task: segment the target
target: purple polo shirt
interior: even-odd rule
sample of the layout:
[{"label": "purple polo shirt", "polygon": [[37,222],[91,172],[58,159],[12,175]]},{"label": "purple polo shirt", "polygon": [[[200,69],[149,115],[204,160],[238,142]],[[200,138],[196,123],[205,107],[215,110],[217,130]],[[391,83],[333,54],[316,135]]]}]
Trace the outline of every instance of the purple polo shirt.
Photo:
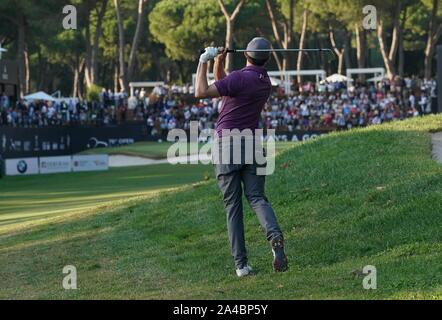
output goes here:
[{"label": "purple polo shirt", "polygon": [[266,69],[256,66],[247,66],[241,70],[235,71],[231,73],[223,79],[215,82],[218,91],[222,97],[222,107],[216,127],[217,135],[221,136],[223,129],[240,129],[238,130],[250,129],[253,131],[258,128],[261,112],[271,93],[271,82]]}]

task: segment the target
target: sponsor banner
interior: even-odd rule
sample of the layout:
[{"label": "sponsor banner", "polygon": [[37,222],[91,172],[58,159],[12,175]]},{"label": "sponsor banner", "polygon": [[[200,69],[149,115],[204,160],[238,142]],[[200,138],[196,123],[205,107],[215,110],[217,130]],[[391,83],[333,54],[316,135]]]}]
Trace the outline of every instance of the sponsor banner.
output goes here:
[{"label": "sponsor banner", "polygon": [[[298,142],[305,141],[319,137],[319,136],[327,134],[334,130],[295,130],[293,131],[276,131],[274,137],[275,141],[292,142]],[[166,131],[160,135],[154,135],[150,136],[149,140],[157,141],[160,142],[167,141],[168,132]],[[201,134],[205,131],[199,131],[198,138],[199,142],[209,142],[208,135],[208,131],[206,131],[206,134]],[[188,140],[191,139],[191,134],[189,130],[186,130],[186,133]],[[263,133],[265,140],[267,137],[267,133],[265,129]]]},{"label": "sponsor banner", "polygon": [[10,176],[21,175],[27,175],[38,174],[39,172],[39,163],[38,158],[23,158],[21,159],[9,159],[5,160],[5,174]]},{"label": "sponsor banner", "polygon": [[276,141],[280,141],[289,142],[289,141],[294,142],[306,141],[312,139],[314,139],[322,135],[329,133],[331,131],[303,131],[283,132],[279,132],[277,131],[275,135],[275,139]]},{"label": "sponsor banner", "polygon": [[71,156],[59,156],[57,157],[41,157],[39,163],[40,161],[40,173],[43,174],[54,173],[58,173],[71,172],[72,169]]},{"label": "sponsor banner", "polygon": [[0,127],[0,154],[5,158],[36,157],[43,157],[60,156],[70,154],[75,154],[88,149],[114,147],[132,144],[136,142],[149,140],[146,127],[143,123],[135,123],[117,126],[97,127],[61,127],[23,128]]},{"label": "sponsor banner", "polygon": [[97,171],[105,171],[109,169],[109,162],[108,155],[84,155],[80,156],[72,156],[72,168],[74,172]]},{"label": "sponsor banner", "polygon": [[67,154],[71,154],[72,150],[71,135],[67,129],[63,127],[56,127],[52,128],[48,127],[42,128],[22,128],[0,127],[0,153],[5,158],[34,157],[45,156],[45,157],[66,155]]},{"label": "sponsor banner", "polygon": [[[68,155],[76,154],[89,149],[115,147],[128,145],[141,141],[167,141],[168,130],[163,130],[160,132],[142,123],[131,123],[122,125],[101,127],[91,127],[87,126],[79,127],[61,127],[23,128],[0,127],[0,154],[5,159],[12,159],[34,157],[46,157]],[[291,132],[285,131],[277,131],[275,139],[279,141],[303,141],[314,138],[327,133],[331,131],[309,130],[296,130]],[[187,132],[188,139],[190,137],[189,130]]]}]

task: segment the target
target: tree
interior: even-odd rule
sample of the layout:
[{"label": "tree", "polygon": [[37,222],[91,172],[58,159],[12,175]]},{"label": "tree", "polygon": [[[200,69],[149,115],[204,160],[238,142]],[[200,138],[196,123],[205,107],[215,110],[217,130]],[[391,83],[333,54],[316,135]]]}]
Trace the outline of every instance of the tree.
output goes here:
[{"label": "tree", "polygon": [[[90,2],[86,2],[88,14],[87,12],[87,16],[85,30],[86,28],[85,37],[86,43],[85,78],[87,86],[89,87],[97,82],[98,74],[98,65],[99,45],[99,41],[102,34],[102,26],[108,2],[108,0],[102,0],[100,1]],[[96,21],[95,25],[95,29],[92,42],[91,39],[91,14],[93,13]]]},{"label": "tree", "polygon": [[17,31],[16,38],[17,42],[18,74],[20,93],[21,97],[29,91],[29,81],[30,77],[29,58],[27,36],[27,17],[28,11],[26,10],[28,3],[32,8],[32,4],[22,1],[3,1],[0,5],[0,18],[5,20],[14,25]]},{"label": "tree", "polygon": [[399,49],[398,66],[398,74],[402,79],[404,76],[405,59],[404,38],[404,32],[406,24],[406,22],[408,18],[408,6],[405,6],[403,11],[401,15],[400,23],[401,25],[399,35],[399,46],[398,51]]},{"label": "tree", "polygon": [[133,37],[132,45],[130,54],[129,58],[128,69],[128,75],[129,79],[133,79],[136,60],[136,52],[137,52],[142,35],[144,25],[145,21],[145,9],[147,1],[148,0],[139,0],[138,11],[138,15],[135,33]]},{"label": "tree", "polygon": [[440,22],[440,17],[438,14],[440,7],[440,0],[432,0],[432,4],[430,20],[428,28],[427,38],[425,50],[424,52],[425,56],[425,78],[430,79],[432,75],[432,64],[434,55],[435,47],[439,39],[442,34],[442,22]]},{"label": "tree", "polygon": [[367,33],[365,29],[361,27],[358,23],[354,24],[356,43],[356,50],[357,62],[358,68],[365,68],[366,64],[367,40]]},{"label": "tree", "polygon": [[144,25],[145,19],[145,11],[147,0],[139,0],[138,4],[136,29],[133,36],[130,54],[128,64],[126,64],[125,53],[125,32],[120,0],[114,0],[114,4],[117,21],[118,31],[118,48],[119,64],[120,68],[119,70],[120,86],[127,91],[128,89],[128,82],[133,80],[135,66],[136,60],[136,54],[142,34],[142,29]]},{"label": "tree", "polygon": [[[0,43],[9,50],[3,58],[18,59],[20,91],[22,95],[32,90],[61,91],[66,94],[82,97],[92,84],[119,89],[126,88],[129,81],[139,78],[188,82],[202,47],[224,43],[228,46],[243,47],[255,33],[269,39],[275,48],[301,47],[332,47],[339,59],[332,67],[341,73],[354,62],[360,67],[367,67],[367,52],[371,51],[370,60],[381,59],[387,69],[388,77],[421,71],[427,78],[432,77],[435,51],[442,32],[442,11],[441,0],[274,0],[149,0],[71,0],[78,13],[78,30],[64,30],[61,26],[63,18],[62,9],[67,2],[60,0],[2,0],[0,4]],[[286,70],[294,66],[300,69],[306,65],[305,59],[310,58],[308,66],[322,65],[324,56],[273,53],[279,70]],[[362,9],[367,3],[377,7],[379,24],[375,32],[363,29],[362,22],[364,17]],[[405,60],[407,51],[420,53],[422,59]]]},{"label": "tree", "polygon": [[[233,48],[234,26],[235,21],[241,9],[245,2],[245,0],[239,0],[232,14],[229,13],[225,4],[223,0],[218,0],[219,5],[223,13],[226,20],[226,33],[225,48]],[[226,61],[226,69],[229,73],[233,68],[233,55],[228,55]]]},{"label": "tree", "polygon": [[52,35],[57,27],[60,28],[61,22],[60,17],[61,7],[64,2],[60,0],[42,0],[38,2],[27,0],[2,0],[0,3],[0,24],[2,35],[4,30],[8,31],[11,26],[13,26],[13,33],[8,33],[11,37],[11,45],[16,51],[15,57],[17,57],[18,65],[18,72],[20,95],[22,97],[30,91],[32,78],[31,75],[31,48],[38,48],[35,39],[46,39],[48,34]]},{"label": "tree", "polygon": [[123,20],[121,12],[120,0],[114,0],[114,3],[117,21],[118,29],[118,45],[119,67],[119,78],[121,87],[127,90],[128,86],[127,81],[126,68],[124,52],[125,40],[124,29],[123,24]]},{"label": "tree", "polygon": [[201,1],[183,0],[162,0],[154,7],[149,16],[150,30],[155,40],[165,46],[165,52],[168,57],[175,61],[182,60],[191,61],[195,61],[199,55],[200,50],[206,46],[213,45],[222,41],[222,34],[224,30],[223,17],[217,7],[216,0]]},{"label": "tree", "polygon": [[366,33],[362,26],[363,17],[362,12],[364,5],[362,0],[329,0],[325,2],[317,0],[310,0],[311,4],[311,10],[316,17],[318,22],[315,32],[322,32],[327,34],[329,42],[338,59],[337,72],[343,75],[345,68],[351,68],[352,62],[353,49],[352,44],[353,34],[355,35],[356,51],[356,55],[359,67],[365,67],[365,62],[366,58],[365,54],[367,45]]},{"label": "tree", "polygon": [[329,35],[331,44],[334,51],[338,58],[338,66],[337,71],[340,75],[344,73],[344,59],[347,55],[347,60],[346,64],[348,68],[349,65],[349,60],[348,56],[349,46],[349,41],[348,32],[344,27],[342,30],[343,43],[342,48],[339,48],[336,41],[334,28],[330,25],[329,28]]},{"label": "tree", "polygon": [[[362,24],[363,20],[365,17],[362,15],[364,6],[364,0],[346,0],[345,7],[348,8],[348,13],[345,20],[347,20],[348,30],[354,30],[355,40],[356,54],[357,68],[366,68],[366,63],[368,47],[368,39],[369,33]],[[361,80],[365,79],[365,75],[360,75],[359,78]]]},{"label": "tree", "polygon": [[[304,49],[305,45],[305,41],[307,30],[308,24],[309,10],[306,8],[304,8],[303,13],[303,20],[302,18],[303,23],[302,24],[301,35],[299,43],[299,49]],[[304,55],[302,51],[301,50],[298,54],[297,63],[297,69],[299,72],[302,68],[303,59]],[[302,83],[302,78],[299,74],[297,79],[298,83]]]},{"label": "tree", "polygon": [[[282,13],[282,8],[277,8],[280,13],[277,17],[273,8],[277,6],[270,0],[265,0],[266,6],[271,23],[273,34],[279,48],[283,49],[287,49],[292,46],[293,38],[294,10],[295,0],[289,0],[288,7],[288,19]],[[290,57],[292,56],[287,52],[283,54],[282,65],[280,62],[277,53],[274,54],[276,60],[280,71],[286,71],[289,67]],[[282,30],[283,36],[281,37],[280,27]]]},{"label": "tree", "polygon": [[[399,38],[401,25],[400,20],[402,8],[402,0],[398,0],[396,3],[384,2],[377,3],[377,7],[382,9],[378,19],[377,33],[380,49],[385,66],[387,70],[387,77],[393,80],[397,73],[396,63],[400,37]],[[388,20],[391,20],[390,24],[392,28],[390,45],[387,44],[386,35],[386,31]],[[391,19],[388,19],[390,15]]]}]

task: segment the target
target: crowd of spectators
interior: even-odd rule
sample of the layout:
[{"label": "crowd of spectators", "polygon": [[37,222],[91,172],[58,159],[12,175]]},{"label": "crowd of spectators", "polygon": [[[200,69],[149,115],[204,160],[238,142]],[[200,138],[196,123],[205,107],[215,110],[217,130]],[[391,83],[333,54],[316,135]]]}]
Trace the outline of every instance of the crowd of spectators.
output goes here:
[{"label": "crowd of spectators", "polygon": [[[432,100],[436,95],[436,82],[418,79],[413,77],[392,81],[385,80],[376,84],[352,85],[347,88],[344,84],[321,84],[317,86],[308,83],[292,94],[287,94],[281,89],[275,89],[263,111],[261,126],[286,131],[300,130],[344,129],[375,124],[418,116],[430,113]],[[124,123],[130,121],[144,121],[153,134],[176,128],[188,129],[190,121],[198,121],[200,129],[214,128],[222,103],[222,99],[196,100],[193,96],[193,88],[189,86],[174,86],[168,87],[156,87],[148,94],[144,89],[135,91],[134,97],[130,97],[123,91],[116,93],[103,89],[97,101],[93,102],[74,99],[51,102],[19,101],[13,106],[6,95],[0,95],[0,126],[27,127],[82,125],[104,126]]]},{"label": "crowd of spectators", "polygon": [[297,94],[286,95],[282,92],[272,97],[263,114],[266,127],[288,131],[292,131],[296,129],[347,129],[403,119],[411,117],[420,116],[431,113],[436,93],[436,81],[420,80],[414,77],[407,78],[403,81],[383,81],[375,85],[363,85],[357,84],[347,87],[340,83],[320,85],[317,89],[310,85],[306,85]]}]

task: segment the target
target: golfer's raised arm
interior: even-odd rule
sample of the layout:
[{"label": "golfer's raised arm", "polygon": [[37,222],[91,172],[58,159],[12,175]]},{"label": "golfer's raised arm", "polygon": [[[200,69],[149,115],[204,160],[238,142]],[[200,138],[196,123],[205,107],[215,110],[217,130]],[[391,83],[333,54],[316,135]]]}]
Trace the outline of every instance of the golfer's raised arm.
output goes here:
[{"label": "golfer's raised arm", "polygon": [[195,87],[195,97],[203,99],[204,98],[212,98],[219,97],[220,95],[215,85],[208,86],[207,75],[207,62],[215,58],[218,54],[218,48],[212,47],[208,47],[203,54],[201,54],[199,63],[197,71]]},{"label": "golfer's raised arm", "polygon": [[215,59],[214,68],[214,77],[215,81],[221,80],[225,78],[227,75],[225,69],[225,61],[228,51],[227,53],[227,49],[223,48],[222,49],[222,53],[218,55]]}]

